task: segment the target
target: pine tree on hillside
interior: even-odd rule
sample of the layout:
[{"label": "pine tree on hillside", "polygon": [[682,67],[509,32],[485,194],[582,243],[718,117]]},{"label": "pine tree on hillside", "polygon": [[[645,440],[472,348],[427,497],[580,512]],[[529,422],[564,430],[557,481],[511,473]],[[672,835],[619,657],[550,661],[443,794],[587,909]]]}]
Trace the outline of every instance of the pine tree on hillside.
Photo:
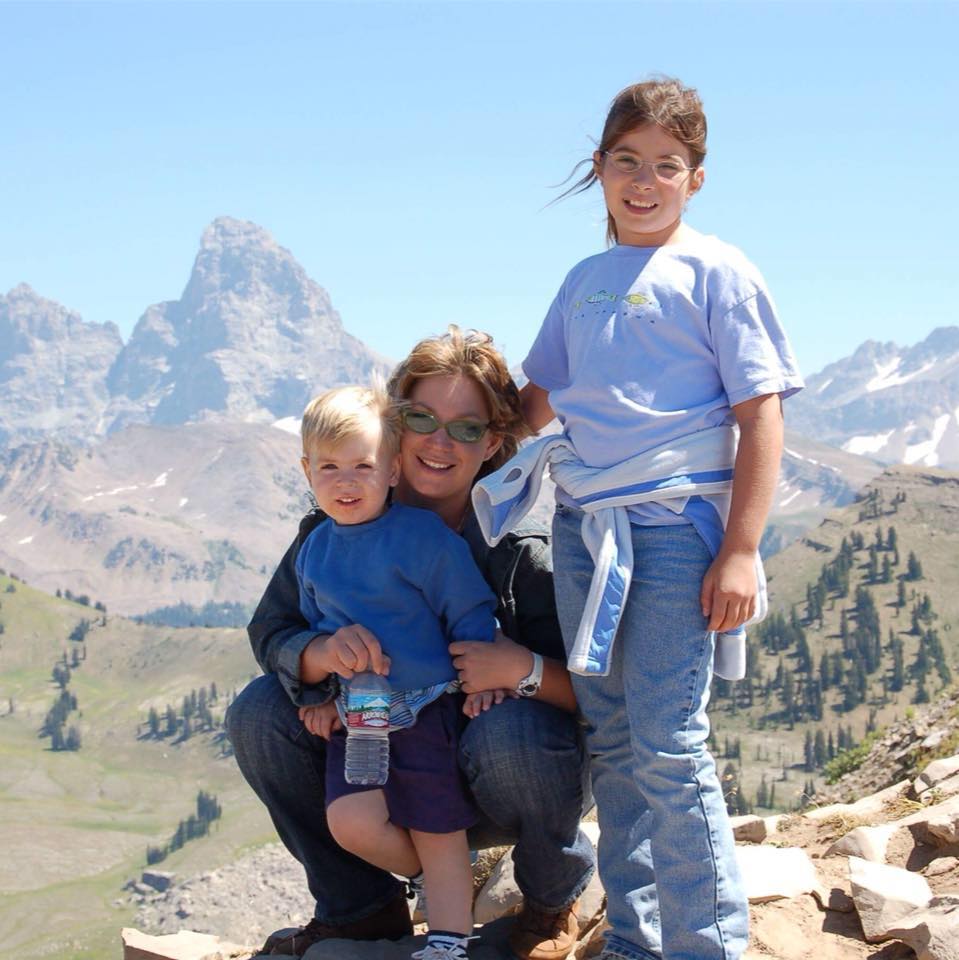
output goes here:
[{"label": "pine tree on hillside", "polygon": [[923,579],[923,572],[921,563],[914,552],[910,550],[907,561],[906,579],[912,581],[917,581]]},{"label": "pine tree on hillside", "polygon": [[815,766],[821,769],[827,761],[828,757],[826,744],[826,740],[821,728],[817,728],[814,740],[814,758]]}]

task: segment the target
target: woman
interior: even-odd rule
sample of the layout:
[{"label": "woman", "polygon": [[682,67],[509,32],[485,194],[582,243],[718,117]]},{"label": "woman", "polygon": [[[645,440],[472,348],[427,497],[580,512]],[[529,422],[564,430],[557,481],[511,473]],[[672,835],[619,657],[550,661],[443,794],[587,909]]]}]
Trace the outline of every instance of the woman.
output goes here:
[{"label": "woman", "polygon": [[[492,644],[455,643],[450,648],[465,692],[502,688],[518,693],[470,721],[461,738],[460,763],[481,813],[481,823],[469,833],[472,848],[515,842],[513,872],[526,901],[509,941],[519,960],[549,960],[566,956],[576,939],[576,902],[595,869],[592,846],[578,825],[588,794],[588,769],[555,608],[548,540],[540,530],[514,531],[492,549],[484,543],[471,509],[470,493],[474,480],[507,462],[525,431],[518,392],[489,336],[452,327],[446,334],[420,342],[392,374],[389,391],[420,415],[408,418],[401,444],[402,477],[394,495],[402,503],[432,510],[468,541],[478,566],[498,598],[497,616],[504,634]],[[314,919],[294,935],[269,938],[263,952],[298,956],[321,938],[396,939],[412,932],[403,886],[392,876],[344,852],[332,838],[325,822],[323,789],[326,740],[305,730],[298,713],[301,706],[326,702],[332,691],[313,675],[316,655],[331,638],[312,634],[300,614],[294,565],[300,545],[323,516],[315,511],[303,518],[298,536],[281,561],[248,627],[251,643],[264,675],[252,681],[229,707],[227,726],[241,772],[267,807],[283,843],[303,865],[316,905]],[[480,420],[489,426],[477,442],[454,439],[459,420]],[[364,631],[356,624],[335,635]]]}]

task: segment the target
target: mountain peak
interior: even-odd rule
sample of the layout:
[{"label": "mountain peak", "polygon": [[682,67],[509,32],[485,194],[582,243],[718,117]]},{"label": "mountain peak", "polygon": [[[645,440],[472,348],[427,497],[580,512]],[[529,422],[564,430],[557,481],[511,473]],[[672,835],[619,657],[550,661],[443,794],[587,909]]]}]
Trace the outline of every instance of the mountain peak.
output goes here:
[{"label": "mountain peak", "polygon": [[115,399],[107,416],[114,428],[128,422],[183,423],[214,419],[266,422],[300,414],[315,389],[368,379],[371,369],[385,366],[377,356],[345,331],[326,291],[310,277],[288,249],[282,248],[265,228],[251,222],[221,215],[204,230],[191,274],[180,300],[153,305],[145,311],[110,375],[110,390]]}]

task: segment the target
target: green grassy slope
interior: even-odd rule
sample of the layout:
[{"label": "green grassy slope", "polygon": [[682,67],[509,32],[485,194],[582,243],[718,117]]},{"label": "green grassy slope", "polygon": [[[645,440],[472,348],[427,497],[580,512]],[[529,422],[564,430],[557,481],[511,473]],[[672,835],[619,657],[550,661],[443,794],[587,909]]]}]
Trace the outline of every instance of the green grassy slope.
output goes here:
[{"label": "green grassy slope", "polygon": [[[905,716],[917,700],[918,682],[914,667],[921,638],[912,632],[912,607],[928,593],[934,616],[922,625],[922,630],[934,630],[941,642],[949,669],[957,677],[959,652],[959,475],[928,469],[895,466],[867,485],[857,502],[837,510],[801,540],[767,561],[771,610],[783,612],[788,620],[794,609],[807,639],[813,667],[811,679],[818,679],[822,653],[837,654],[843,669],[842,682],[824,691],[821,721],[802,714],[790,722],[782,683],[775,683],[779,666],[792,674],[797,694],[808,678],[801,671],[797,645],[773,653],[760,646],[761,629],[751,630],[753,703],[749,706],[743,681],[729,690],[717,683],[710,709],[718,765],[721,771],[729,761],[724,755],[726,742],[741,741],[741,780],[746,798],[753,802],[761,777],[776,785],[776,807],[788,809],[801,799],[807,780],[823,783],[824,770],[803,770],[805,735],[818,729],[837,738],[840,725],[860,741],[869,725],[881,726]],[[877,526],[886,539],[890,525],[896,529],[900,564],[893,567],[890,583],[870,582],[868,548],[854,552],[847,597],[840,597],[837,591],[827,591],[821,617],[808,617],[807,585],[815,585],[824,566],[836,561],[843,539],[861,535],[866,548],[874,542]],[[878,613],[882,651],[878,669],[867,675],[864,701],[851,709],[844,708],[853,660],[841,637],[842,610],[846,609],[847,633],[856,630],[855,595],[860,586],[870,594]],[[908,602],[903,610],[896,605],[900,579],[905,575],[909,552],[916,554],[922,566],[922,580],[903,582]],[[890,690],[894,670],[890,637],[902,642],[905,675],[902,690]],[[934,667],[926,675],[925,687],[931,699],[952,694]],[[892,561],[893,552],[879,551],[879,564],[887,553]],[[898,493],[906,499],[894,504]]]},{"label": "green grassy slope", "polygon": [[[82,645],[66,639],[78,621],[99,616],[90,608],[44,595],[17,581],[0,576],[0,849],[0,937],[5,952],[24,958],[56,955],[95,959],[117,956],[119,928],[133,919],[130,907],[114,905],[124,883],[144,869],[146,845],[164,845],[180,821],[192,814],[198,789],[217,795],[224,812],[210,836],[192,841],[158,866],[188,875],[233,860],[239,850],[272,838],[272,826],[214,733],[198,734],[181,743],[141,737],[150,705],[162,711],[168,702],[179,708],[184,696],[215,681],[220,694],[212,712],[221,718],[230,690],[241,687],[257,670],[242,630],[176,630],[139,625],[113,616],[95,620]],[[50,673],[61,654],[85,645],[87,658],[73,672],[68,686],[79,704],[66,722],[79,728],[83,744],[78,752],[54,752],[38,731],[59,690]]]}]

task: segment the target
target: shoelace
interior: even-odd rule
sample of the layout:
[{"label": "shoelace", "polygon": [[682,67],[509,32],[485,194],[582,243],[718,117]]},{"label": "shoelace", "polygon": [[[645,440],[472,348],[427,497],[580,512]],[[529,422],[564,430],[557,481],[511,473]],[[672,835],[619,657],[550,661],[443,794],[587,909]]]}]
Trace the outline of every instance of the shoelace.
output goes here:
[{"label": "shoelace", "polygon": [[550,938],[554,938],[565,929],[569,910],[562,910],[558,912],[549,912],[540,910],[527,904],[521,923],[523,928]]},{"label": "shoelace", "polygon": [[467,960],[468,956],[466,952],[457,947],[453,947],[439,946],[428,944],[424,949],[416,952],[411,955],[411,960]]}]

